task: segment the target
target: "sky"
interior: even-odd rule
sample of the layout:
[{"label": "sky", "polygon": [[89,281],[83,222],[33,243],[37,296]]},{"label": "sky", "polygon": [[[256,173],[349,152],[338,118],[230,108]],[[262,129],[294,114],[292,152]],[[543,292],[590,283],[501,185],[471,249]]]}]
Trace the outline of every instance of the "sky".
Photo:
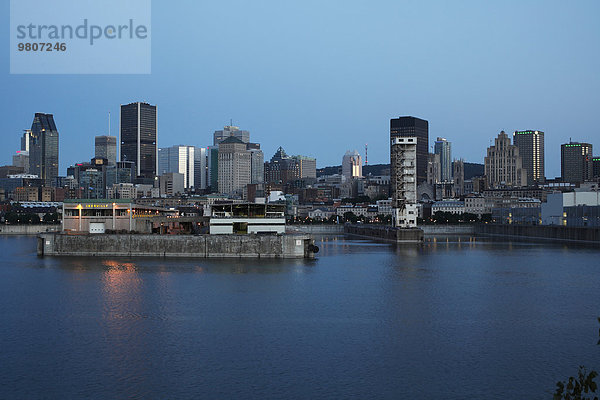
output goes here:
[{"label": "sky", "polygon": [[[158,146],[183,145],[212,146],[212,132],[232,123],[250,132],[252,142],[259,142],[268,160],[280,145],[289,153],[316,156],[318,167],[340,164],[344,151],[357,149],[364,157],[364,146],[368,143],[368,164],[389,163],[389,119],[410,114],[430,121],[430,146],[438,135],[452,142],[453,157],[482,164],[487,148],[499,132],[531,129],[545,131],[546,177],[560,176],[560,144],[573,140],[593,143],[596,154],[600,154],[600,24],[600,2],[596,0],[559,1],[531,0],[485,2],[477,0],[431,1],[322,1],[243,1],[153,0],[152,5],[152,73],[145,75],[10,75],[8,49],[0,53],[0,133],[1,137],[0,164],[11,164],[11,156],[19,147],[22,130],[30,128],[35,112],[53,113],[60,135],[60,175],[64,175],[68,166],[94,157],[94,136],[108,133],[108,112],[112,121],[111,134],[117,135],[119,105],[142,100],[158,106]],[[2,44],[9,46],[9,0],[0,0]]]}]

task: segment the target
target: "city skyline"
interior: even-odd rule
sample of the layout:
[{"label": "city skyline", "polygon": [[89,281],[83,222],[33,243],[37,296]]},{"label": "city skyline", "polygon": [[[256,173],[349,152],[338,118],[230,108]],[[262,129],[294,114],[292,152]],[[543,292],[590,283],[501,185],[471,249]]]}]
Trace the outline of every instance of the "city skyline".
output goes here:
[{"label": "city skyline", "polygon": [[[243,3],[201,5],[189,4],[183,14],[180,6],[157,3],[153,5],[153,66],[151,76],[22,76],[3,74],[1,83],[12,96],[2,99],[1,132],[11,152],[0,156],[5,165],[18,148],[19,133],[26,128],[33,112],[53,113],[61,133],[61,172],[68,166],[69,154],[92,154],[93,146],[86,136],[107,135],[107,113],[112,112],[112,136],[117,134],[119,104],[144,100],[161,108],[159,148],[180,144],[202,146],[210,145],[212,132],[232,122],[251,131],[268,155],[280,146],[318,158],[319,166],[336,165],[345,148],[331,152],[343,137],[344,147],[360,149],[368,141],[370,164],[383,163],[389,157],[388,119],[398,115],[415,115],[430,121],[430,138],[445,137],[454,144],[454,156],[469,162],[483,162],[486,147],[497,132],[536,129],[546,133],[546,177],[560,176],[560,145],[570,138],[599,146],[597,130],[600,120],[595,111],[599,98],[598,55],[592,51],[600,36],[594,17],[600,9],[598,2],[584,1],[567,6],[557,1],[544,2],[544,6],[514,2],[498,4],[469,3],[454,5],[439,2],[407,4],[385,1],[369,7],[358,2],[322,4],[315,13],[313,4],[273,4],[260,13]],[[220,15],[226,15],[234,22],[226,33],[220,29]],[[164,29],[175,16],[181,29],[176,32]],[[222,63],[217,61],[232,56],[247,66],[240,70],[238,62]],[[304,16],[291,21],[283,16],[290,14]],[[53,96],[30,96],[41,90]],[[192,23],[199,28],[190,36]],[[408,62],[402,54],[413,54]],[[8,15],[8,3],[1,6]],[[81,127],[91,130],[82,135]],[[183,62],[171,62],[181,56]],[[311,26],[310,33],[301,28]]]},{"label": "city skyline", "polygon": [[[78,156],[72,155],[69,161],[59,160],[58,176],[64,176],[61,171],[65,171],[68,167],[71,167],[77,163],[97,156],[96,152],[98,151],[97,147],[99,138],[114,138],[118,141],[119,135],[119,126],[117,123],[117,132],[111,132],[111,135],[91,135],[90,140],[92,147],[90,157],[77,155]],[[4,152],[0,152],[0,161],[3,156],[11,159],[4,164],[11,165],[15,157],[21,153],[23,149],[23,138],[30,130],[24,128],[18,138],[20,145],[17,150],[8,153]],[[215,145],[203,144],[176,143],[176,144],[162,145],[160,141],[160,135],[156,135],[157,139],[156,152],[160,148],[174,147],[179,146],[191,146],[205,149],[207,150]],[[231,130],[231,136],[236,132],[240,132],[247,136],[248,134],[248,130],[240,130],[238,126],[225,125],[223,130],[216,130],[208,136],[213,143],[215,142],[217,133],[222,132],[227,132]],[[562,145],[569,143],[575,138],[569,137],[569,141],[561,141],[558,146],[559,154],[559,158],[556,163],[558,168],[558,174],[554,176],[551,176],[546,173],[546,179],[560,178],[562,175],[560,157],[562,153]],[[429,133],[429,152],[432,154],[437,152],[431,142],[437,146],[437,142],[441,139],[444,141],[452,142],[446,138],[435,138],[438,140],[433,140],[431,133]],[[461,157],[456,157],[452,156],[452,162],[456,159],[462,159],[466,162],[480,164],[485,164],[485,154],[482,160],[476,160],[467,158],[466,160]],[[331,164],[327,164],[321,163],[317,158],[317,168],[322,168],[339,165],[339,167],[342,163],[333,161]],[[530,132],[538,132],[538,130],[517,130],[508,132],[513,136],[521,133]],[[149,104],[142,102],[134,102],[126,105],[122,104],[120,107],[137,105],[140,104],[148,106],[155,109],[156,105],[149,106]],[[386,160],[376,160],[375,162],[371,162],[370,165],[383,164],[387,164]],[[357,152],[361,157],[363,165],[367,165],[363,157],[364,153],[357,151]],[[542,151],[548,151],[544,144],[542,139]],[[121,147],[119,143],[117,146],[117,152],[121,154]],[[35,113],[35,115],[50,115],[54,116],[54,114]],[[342,155],[341,147],[332,154],[338,155],[338,151],[340,151]],[[419,120],[422,118],[416,117],[399,117],[402,118],[415,118]],[[272,143],[266,143],[267,147],[275,145]],[[490,146],[494,139],[494,135],[490,139]],[[393,117],[389,120],[397,120],[398,118]],[[539,131],[541,135],[544,136],[544,132]],[[423,119],[425,121],[429,124],[429,120]],[[484,151],[487,151],[488,146],[486,146]],[[59,147],[62,148],[59,140]],[[542,159],[542,169],[544,164]],[[158,161],[156,161],[156,165],[158,166]],[[589,142],[593,145],[593,141]],[[64,169],[61,168],[65,165]],[[63,155],[63,157],[69,157]]]}]

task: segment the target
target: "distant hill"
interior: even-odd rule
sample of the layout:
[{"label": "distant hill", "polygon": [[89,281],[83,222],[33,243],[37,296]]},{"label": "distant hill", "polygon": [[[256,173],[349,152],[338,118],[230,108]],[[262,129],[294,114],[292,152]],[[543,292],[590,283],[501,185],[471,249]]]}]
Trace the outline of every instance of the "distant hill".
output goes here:
[{"label": "distant hill", "polygon": [[[367,165],[363,166],[363,176],[371,175],[375,176],[388,175],[390,174],[390,164],[376,164],[374,165]],[[484,172],[484,166],[483,164],[464,162],[465,178],[467,180],[477,176],[483,176]],[[329,166],[327,167],[317,169],[317,177],[337,174],[341,174],[342,170],[342,166]]]},{"label": "distant hill", "polygon": [[[385,175],[389,175],[389,171],[390,167],[389,164],[377,164],[375,165],[367,165],[363,166],[363,175],[371,175],[376,176]],[[342,173],[342,166],[329,166],[327,167],[316,169],[317,177],[329,175],[340,174]]]},{"label": "distant hill", "polygon": [[327,166],[329,167],[319,168],[316,171],[317,177],[330,175],[341,174],[342,167],[340,166]]},{"label": "distant hill", "polygon": [[375,164],[373,165],[369,165],[363,166],[363,175],[371,175],[375,176],[390,175],[390,165],[388,164]]}]

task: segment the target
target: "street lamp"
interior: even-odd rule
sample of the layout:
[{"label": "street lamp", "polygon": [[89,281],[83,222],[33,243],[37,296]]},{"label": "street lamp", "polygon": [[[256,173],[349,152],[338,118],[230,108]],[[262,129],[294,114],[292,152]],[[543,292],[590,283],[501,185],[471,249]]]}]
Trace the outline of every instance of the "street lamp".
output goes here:
[{"label": "street lamp", "polygon": [[78,204],[77,209],[78,209],[79,221],[79,227],[78,231],[81,232],[82,230],[82,208],[83,208],[81,204]]}]

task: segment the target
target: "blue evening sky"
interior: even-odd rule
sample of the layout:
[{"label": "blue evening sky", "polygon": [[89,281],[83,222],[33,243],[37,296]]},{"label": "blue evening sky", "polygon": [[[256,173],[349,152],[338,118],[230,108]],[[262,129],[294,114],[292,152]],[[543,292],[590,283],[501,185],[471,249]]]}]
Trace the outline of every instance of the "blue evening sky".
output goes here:
[{"label": "blue evening sky", "polygon": [[[389,118],[410,114],[430,121],[430,142],[440,135],[453,142],[453,157],[482,163],[486,148],[500,130],[538,129],[546,132],[546,176],[560,176],[560,144],[570,139],[591,142],[600,155],[599,129],[600,125],[600,1],[490,1],[470,0],[438,1],[260,1],[153,0],[152,8],[152,75],[9,75],[9,49],[1,51],[0,102],[1,165],[11,163],[11,156],[18,147],[22,130],[30,127],[35,112],[53,113],[60,133],[60,174],[72,163],[88,160],[93,156],[93,136],[107,133],[107,113],[112,112],[112,134],[117,135],[119,104],[142,100],[159,106],[159,147],[181,144],[204,146],[212,144],[212,133],[233,120],[234,124],[250,131],[252,141],[260,142],[268,160],[280,144],[288,153],[316,156],[318,167],[340,164],[345,150],[356,149],[364,156],[364,144],[369,143],[369,164],[389,162]],[[5,18],[0,30],[5,47],[9,41],[9,0],[1,1],[0,11]]]}]

